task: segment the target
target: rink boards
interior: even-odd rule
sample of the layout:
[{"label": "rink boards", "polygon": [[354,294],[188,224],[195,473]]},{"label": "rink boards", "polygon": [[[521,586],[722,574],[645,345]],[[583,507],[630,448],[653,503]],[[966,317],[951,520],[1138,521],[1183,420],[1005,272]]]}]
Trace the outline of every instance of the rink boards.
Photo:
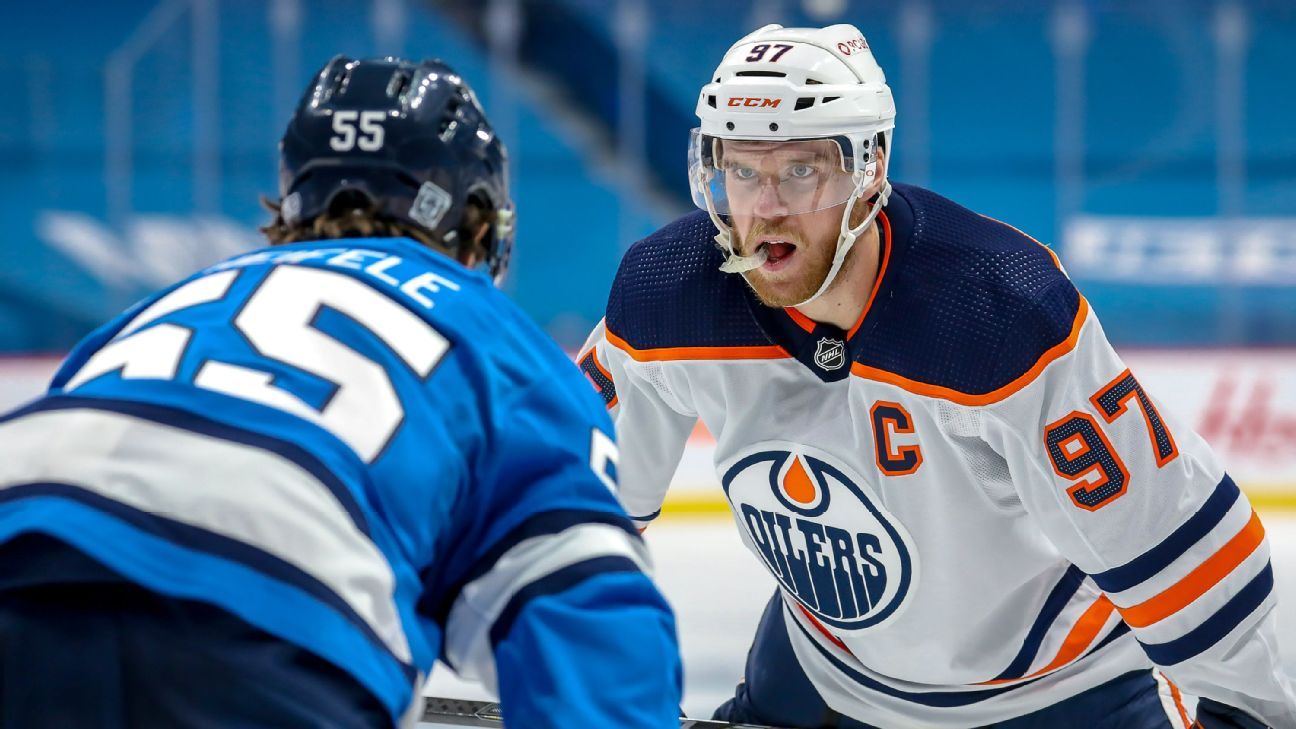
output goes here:
[{"label": "rink boards", "polygon": [[[1213,446],[1231,474],[1261,510],[1296,509],[1296,348],[1200,350],[1196,349],[1122,350],[1123,357],[1160,408],[1177,415],[1180,422],[1187,422]],[[713,474],[714,441],[700,424],[690,439],[662,515],[667,516],[722,515],[728,511]],[[0,410],[5,410],[35,396],[43,389],[59,360],[55,357],[24,357],[0,356]]]}]

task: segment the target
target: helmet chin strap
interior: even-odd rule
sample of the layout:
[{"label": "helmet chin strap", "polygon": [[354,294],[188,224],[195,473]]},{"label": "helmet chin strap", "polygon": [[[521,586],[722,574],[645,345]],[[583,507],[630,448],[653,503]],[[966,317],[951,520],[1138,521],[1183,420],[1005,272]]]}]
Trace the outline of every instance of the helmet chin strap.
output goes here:
[{"label": "helmet chin strap", "polygon": [[760,267],[767,260],[767,253],[763,248],[758,250],[750,256],[742,256],[733,251],[731,229],[720,217],[716,211],[709,185],[709,172],[700,168],[697,173],[700,181],[698,185],[702,192],[706,201],[706,208],[709,215],[718,232],[714,237],[716,243],[726,255],[726,259],[720,267],[721,271],[727,273],[740,273]]},{"label": "helmet chin strap", "polygon": [[836,250],[831,268],[818,290],[808,298],[791,307],[799,307],[814,301],[827,291],[840,271],[846,257],[859,235],[871,225],[888,201],[891,190],[890,182],[884,179],[881,187],[873,199],[870,211],[859,225],[852,228],[848,227],[854,205],[859,201],[864,183],[864,174],[857,173],[857,189],[848,202],[843,215]]}]

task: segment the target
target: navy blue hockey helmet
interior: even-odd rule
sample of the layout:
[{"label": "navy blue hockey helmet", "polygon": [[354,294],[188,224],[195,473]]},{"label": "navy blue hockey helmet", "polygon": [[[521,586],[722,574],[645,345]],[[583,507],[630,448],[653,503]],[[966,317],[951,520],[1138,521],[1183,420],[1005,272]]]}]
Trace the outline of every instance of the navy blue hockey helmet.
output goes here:
[{"label": "navy blue hockey helmet", "polygon": [[471,243],[461,229],[470,200],[486,212],[489,229],[483,241],[486,264],[496,281],[501,280],[510,259],[513,237],[513,205],[509,195],[506,148],[496,136],[471,88],[454,70],[439,60],[410,61],[396,58],[357,60],[338,55],[326,64],[305,91],[280,144],[280,214],[287,225],[298,225],[329,211],[334,202],[362,196],[383,216],[422,228],[453,252]]}]

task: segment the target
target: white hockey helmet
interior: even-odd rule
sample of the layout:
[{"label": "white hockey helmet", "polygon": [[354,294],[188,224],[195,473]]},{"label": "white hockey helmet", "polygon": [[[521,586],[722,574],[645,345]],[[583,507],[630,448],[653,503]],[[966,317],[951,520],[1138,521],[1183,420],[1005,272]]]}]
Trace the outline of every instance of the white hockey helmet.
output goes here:
[{"label": "white hockey helmet", "polygon": [[[802,304],[818,298],[831,284],[858,235],[870,225],[890,195],[885,166],[879,164],[877,150],[880,143],[888,153],[896,113],[892,93],[861,32],[850,24],[840,24],[821,28],[787,28],[770,24],[737,41],[728,51],[708,84],[702,88],[696,111],[701,123],[690,135],[689,180],[695,205],[708,211],[720,232],[715,239],[728,255],[722,270],[739,273],[760,266],[765,259],[764,250],[740,257],[733,251],[730,225],[721,216],[731,216],[763,188],[762,175],[776,178],[774,186],[785,216],[845,205],[833,266],[819,290]],[[869,213],[861,224],[850,227],[851,211],[859,199],[877,181],[881,181]],[[804,155],[790,157],[780,153],[780,143],[795,143],[801,150],[816,149],[827,156],[807,168]],[[740,168],[726,162],[725,143],[743,142],[745,161]],[[766,153],[759,168],[750,164],[752,150]],[[833,144],[805,145],[808,141],[825,141]]]}]

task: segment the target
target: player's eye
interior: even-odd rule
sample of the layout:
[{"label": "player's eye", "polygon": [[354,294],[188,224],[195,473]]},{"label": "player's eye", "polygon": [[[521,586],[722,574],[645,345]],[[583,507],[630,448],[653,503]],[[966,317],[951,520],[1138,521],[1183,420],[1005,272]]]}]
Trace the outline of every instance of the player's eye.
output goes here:
[{"label": "player's eye", "polygon": [[757,176],[757,172],[753,168],[737,165],[732,165],[727,169],[727,173],[735,179],[743,181],[749,181],[754,180]]},{"label": "player's eye", "polygon": [[812,165],[804,163],[797,163],[790,166],[787,171],[787,176],[789,179],[804,180],[811,178],[816,175],[818,171],[816,167]]}]

